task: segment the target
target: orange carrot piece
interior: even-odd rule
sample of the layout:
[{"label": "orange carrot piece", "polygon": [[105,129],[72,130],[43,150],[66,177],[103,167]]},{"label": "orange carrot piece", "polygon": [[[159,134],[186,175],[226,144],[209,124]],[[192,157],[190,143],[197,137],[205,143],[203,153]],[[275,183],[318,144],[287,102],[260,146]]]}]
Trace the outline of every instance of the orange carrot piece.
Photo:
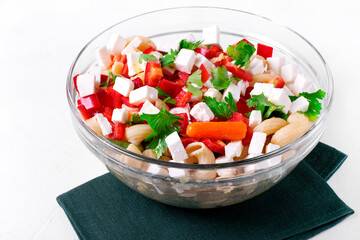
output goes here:
[{"label": "orange carrot piece", "polygon": [[186,132],[189,137],[198,138],[206,138],[224,140],[238,141],[244,139],[246,135],[247,127],[245,123],[241,122],[196,122],[188,125]]}]

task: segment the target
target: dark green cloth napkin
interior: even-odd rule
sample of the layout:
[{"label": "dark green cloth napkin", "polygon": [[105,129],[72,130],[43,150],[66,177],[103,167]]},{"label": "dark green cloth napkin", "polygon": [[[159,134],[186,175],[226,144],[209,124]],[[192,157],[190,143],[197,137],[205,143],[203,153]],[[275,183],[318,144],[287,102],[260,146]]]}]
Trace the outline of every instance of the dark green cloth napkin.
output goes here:
[{"label": "dark green cloth napkin", "polygon": [[269,190],[254,198],[233,206],[215,209],[183,209],[162,204],[146,198],[130,189],[108,173],[90,181],[60,196],[56,199],[67,215],[79,238],[88,240],[93,239],[109,240],[120,239],[174,239],[178,240],[205,239],[259,239],[263,240],[284,239],[307,239],[333,226],[355,212],[341,201],[326,182],[345,160],[347,156],[335,149],[319,142],[315,149],[282,181]]}]

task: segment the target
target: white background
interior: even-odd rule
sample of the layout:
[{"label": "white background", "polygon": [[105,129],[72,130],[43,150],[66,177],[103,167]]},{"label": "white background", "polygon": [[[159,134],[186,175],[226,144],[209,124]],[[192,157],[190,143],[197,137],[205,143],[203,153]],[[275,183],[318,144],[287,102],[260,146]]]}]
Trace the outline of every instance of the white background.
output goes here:
[{"label": "white background", "polygon": [[[0,104],[0,239],[77,239],[76,235],[55,199],[60,194],[106,172],[104,166],[82,144],[73,129],[65,95],[65,81],[70,64],[83,46],[100,31],[126,18],[145,12],[162,8],[192,5],[207,5],[234,8],[259,14],[291,27],[313,43],[329,64],[333,74],[335,85],[334,103],[329,118],[327,130],[321,140],[350,155],[347,161],[329,181],[330,185],[343,201],[360,213],[360,147],[359,138],[360,130],[358,122],[360,118],[359,95],[360,85],[359,70],[359,28],[360,22],[359,5],[354,1],[311,1],[307,0],[295,1],[203,1],[199,0],[185,1],[126,1],[122,0],[102,1],[72,1],[68,0],[56,1],[8,1],[0,0],[0,79],[1,83]],[[360,239],[360,216],[356,213],[343,222],[315,237],[314,239]]]}]

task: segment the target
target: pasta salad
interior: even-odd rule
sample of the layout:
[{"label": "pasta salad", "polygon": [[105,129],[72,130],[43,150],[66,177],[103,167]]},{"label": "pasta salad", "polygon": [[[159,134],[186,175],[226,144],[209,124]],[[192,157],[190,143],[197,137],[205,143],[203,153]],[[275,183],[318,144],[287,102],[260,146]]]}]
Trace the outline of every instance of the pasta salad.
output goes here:
[{"label": "pasta salad", "polygon": [[[106,45],[95,51],[97,62],[84,73],[74,77],[74,85],[78,94],[77,107],[88,127],[118,145],[128,150],[145,156],[167,161],[194,164],[210,164],[231,162],[253,157],[273,151],[287,144],[305,133],[320,113],[322,100],[326,94],[321,90],[316,88],[311,79],[303,73],[296,63],[289,62],[282,56],[276,56],[272,47],[259,43],[255,45],[244,38],[223,49],[220,44],[220,29],[216,26],[203,28],[202,39],[196,39],[191,33],[178,41],[159,41],[155,43],[144,36],[136,36],[125,39],[118,34],[111,35]],[[206,178],[230,177],[235,175],[234,169],[218,170]],[[141,168],[141,164],[123,156],[122,161],[134,167]],[[278,164],[282,160],[281,156],[268,160],[267,166]],[[149,172],[159,173],[161,169],[152,169],[154,166],[146,166]],[[175,176],[179,173],[171,173],[169,168],[169,176]]]}]

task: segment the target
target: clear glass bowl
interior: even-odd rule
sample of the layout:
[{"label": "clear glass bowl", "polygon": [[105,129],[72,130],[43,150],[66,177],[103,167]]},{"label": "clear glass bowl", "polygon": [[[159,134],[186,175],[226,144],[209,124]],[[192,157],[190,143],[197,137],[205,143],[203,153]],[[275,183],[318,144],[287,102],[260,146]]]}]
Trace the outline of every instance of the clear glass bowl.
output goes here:
[{"label": "clear glass bowl", "polygon": [[[309,42],[296,32],[284,26],[277,24],[266,18],[242,11],[222,8],[206,7],[186,7],[161,10],[139,15],[121,22],[103,31],[88,43],[81,51],[71,66],[67,80],[67,96],[75,129],[83,142],[106,166],[113,175],[132,189],[150,198],[163,203],[186,208],[212,208],[230,205],[244,201],[257,195],[272,187],[293,170],[307,155],[315,147],[324,131],[326,119],[332,102],[333,86],[332,77],[327,65],[321,55]],[[318,119],[304,135],[275,151],[261,156],[231,163],[195,165],[191,164],[182,164],[162,161],[138,155],[117,146],[88,128],[84,123],[76,107],[76,93],[72,79],[76,74],[83,73],[95,60],[94,50],[98,47],[104,45],[111,33],[118,33],[125,37],[133,35],[143,35],[156,41],[163,38],[177,40],[188,33],[193,33],[197,39],[201,39],[202,28],[213,25],[219,25],[221,32],[221,43],[223,47],[245,38],[254,43],[260,42],[274,47],[274,55],[283,55],[290,61],[298,63],[304,73],[308,74],[314,81],[315,85],[327,93],[323,103],[323,110]],[[193,176],[199,173],[216,169],[235,168],[238,173],[236,177],[223,179],[201,180],[190,177],[178,179],[163,175],[154,175],[143,170],[143,166],[137,169],[137,165],[147,166],[154,163],[166,171],[170,168],[185,169]],[[244,168],[253,166],[276,156],[282,156],[283,161],[275,166],[244,173]],[[124,164],[120,159],[123,154],[132,160],[132,166]]]}]

